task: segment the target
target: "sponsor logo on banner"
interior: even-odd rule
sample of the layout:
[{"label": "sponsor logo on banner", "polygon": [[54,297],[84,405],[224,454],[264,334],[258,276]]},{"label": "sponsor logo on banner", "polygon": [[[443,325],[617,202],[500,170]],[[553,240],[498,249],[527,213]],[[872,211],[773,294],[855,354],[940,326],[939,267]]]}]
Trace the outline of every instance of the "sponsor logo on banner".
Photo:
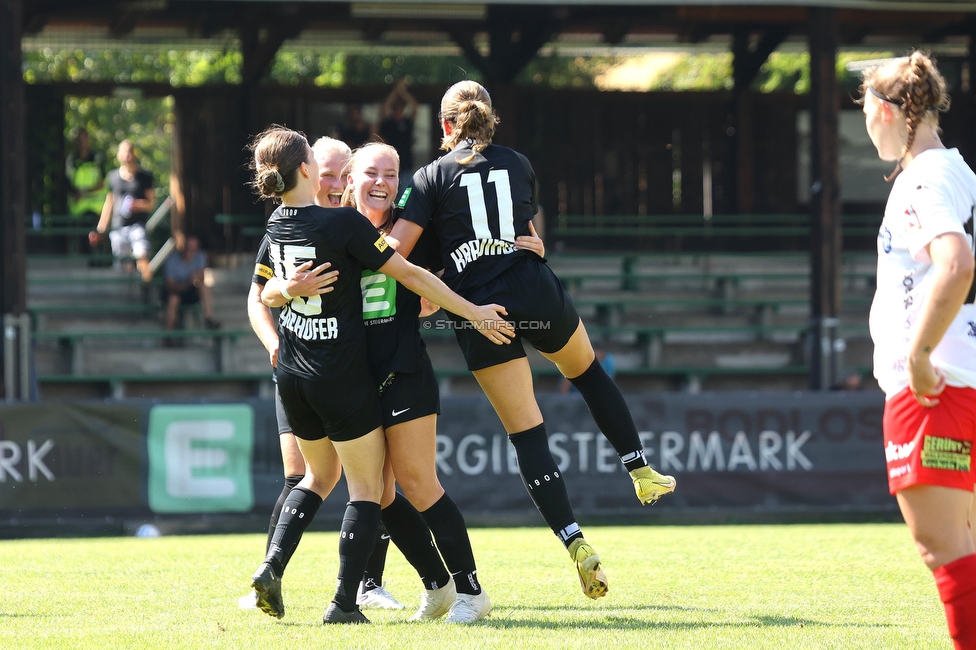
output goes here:
[{"label": "sponsor logo on banner", "polygon": [[253,445],[253,410],[249,404],[229,405],[170,405],[154,406],[149,413],[148,447],[149,457],[149,503],[152,510],[159,513],[237,512],[249,511],[253,504],[251,461]]},{"label": "sponsor logo on banner", "polygon": [[[730,441],[717,432],[684,434],[672,431],[657,433],[644,431],[640,436],[649,464],[662,472],[809,471],[814,469],[814,465],[804,452],[803,447],[811,438],[810,431],[781,433],[774,431],[762,431],[751,441],[744,431],[737,433]],[[455,443],[451,436],[437,435],[437,471],[449,476],[459,473],[470,476],[485,474],[518,474],[517,456],[513,445],[509,444],[506,435],[498,434],[489,438],[478,434],[467,434]],[[570,434],[555,432],[548,436],[550,449],[560,472],[573,471],[580,473],[612,473],[625,471],[613,447],[601,433],[577,432]]]},{"label": "sponsor logo on banner", "polygon": [[0,483],[5,483],[9,480],[21,483],[27,480],[34,484],[40,480],[55,481],[55,475],[49,468],[45,462],[45,456],[54,449],[54,442],[48,438],[41,444],[34,440],[28,440],[24,448],[16,442],[8,440],[0,440]]}]

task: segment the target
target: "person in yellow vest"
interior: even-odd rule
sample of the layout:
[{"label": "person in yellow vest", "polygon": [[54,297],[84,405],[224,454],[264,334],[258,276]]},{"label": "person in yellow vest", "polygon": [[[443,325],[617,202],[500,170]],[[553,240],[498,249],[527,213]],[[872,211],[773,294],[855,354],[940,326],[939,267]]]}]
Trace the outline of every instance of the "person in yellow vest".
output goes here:
[{"label": "person in yellow vest", "polygon": [[82,127],[76,134],[76,152],[68,155],[66,159],[66,175],[70,188],[68,195],[68,210],[70,216],[94,225],[102,210],[106,195],[105,184],[105,160],[103,154],[92,152],[88,132]]}]

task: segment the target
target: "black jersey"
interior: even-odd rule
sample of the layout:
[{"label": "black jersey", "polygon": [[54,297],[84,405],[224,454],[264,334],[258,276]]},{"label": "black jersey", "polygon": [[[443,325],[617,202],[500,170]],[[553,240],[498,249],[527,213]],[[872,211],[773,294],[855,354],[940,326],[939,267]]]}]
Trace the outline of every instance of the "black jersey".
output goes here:
[{"label": "black jersey", "polygon": [[[425,345],[419,331],[420,297],[385,274],[369,271],[362,271],[362,309],[367,335],[367,349],[370,368],[377,385],[381,384],[391,372],[417,373],[421,370],[425,361]],[[407,259],[416,265],[436,271],[440,269],[439,253],[431,231],[426,229]]]},{"label": "black jersey", "polygon": [[122,179],[119,169],[114,169],[108,173],[106,181],[109,190],[113,195],[113,204],[112,227],[117,228],[123,227],[138,223],[145,224],[149,215],[145,212],[135,211],[126,206],[134,199],[142,200],[146,198],[147,191],[153,189],[153,177],[151,173],[142,169],[137,169],[130,179]]},{"label": "black jersey", "polygon": [[466,141],[444,156],[417,171],[398,204],[404,211],[402,217],[426,229],[431,225],[436,228],[444,270],[443,281],[460,295],[469,287],[481,285],[500,274],[518,260],[528,256],[540,259],[532,252],[516,249],[514,242],[517,236],[529,235],[529,223],[537,211],[536,178],[530,163],[522,154],[502,146],[490,145],[481,153],[476,153]]},{"label": "black jersey", "polygon": [[268,222],[269,255],[275,275],[287,280],[298,266],[313,259],[313,268],[328,261],[339,274],[331,293],[305,298],[296,296],[281,309],[278,322],[279,347],[278,368],[311,380],[336,379],[352,368],[365,367],[367,360],[360,280],[363,268],[377,269],[385,264],[394,253],[382,235],[378,235],[368,220],[352,208],[324,208],[315,205],[298,208],[281,206],[275,210]]}]

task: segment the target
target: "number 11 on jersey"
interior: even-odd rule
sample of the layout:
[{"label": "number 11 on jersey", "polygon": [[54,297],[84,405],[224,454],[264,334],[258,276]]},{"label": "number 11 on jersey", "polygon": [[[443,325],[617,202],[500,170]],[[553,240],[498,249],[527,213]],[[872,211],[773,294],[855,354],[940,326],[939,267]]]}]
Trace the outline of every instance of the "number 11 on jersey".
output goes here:
[{"label": "number 11 on jersey", "polygon": [[[508,171],[504,169],[495,169],[488,173],[487,182],[494,184],[496,197],[499,228],[497,239],[514,243],[515,239],[514,220],[514,205],[512,197],[510,179]],[[459,184],[467,189],[472,224],[476,239],[496,239],[490,229],[484,189],[480,173],[463,173],[460,178]]]}]

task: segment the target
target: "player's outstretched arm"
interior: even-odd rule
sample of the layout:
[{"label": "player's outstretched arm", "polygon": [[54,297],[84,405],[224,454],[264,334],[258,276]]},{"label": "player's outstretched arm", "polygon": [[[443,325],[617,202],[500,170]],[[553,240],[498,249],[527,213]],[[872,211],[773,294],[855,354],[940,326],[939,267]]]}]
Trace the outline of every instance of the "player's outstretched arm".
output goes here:
[{"label": "player's outstretched arm", "polygon": [[439,279],[427,270],[409,263],[396,252],[378,271],[392,277],[415,293],[472,322],[481,334],[496,344],[509,343],[514,334],[514,327],[503,318],[507,313],[504,307],[495,304],[482,306],[475,305],[452,291]]},{"label": "player's outstretched arm", "polygon": [[405,258],[409,256],[423,232],[423,228],[415,223],[402,219],[398,219],[394,224],[392,231],[387,237],[388,242],[391,239],[396,240],[397,244],[394,248],[399,254]]}]

